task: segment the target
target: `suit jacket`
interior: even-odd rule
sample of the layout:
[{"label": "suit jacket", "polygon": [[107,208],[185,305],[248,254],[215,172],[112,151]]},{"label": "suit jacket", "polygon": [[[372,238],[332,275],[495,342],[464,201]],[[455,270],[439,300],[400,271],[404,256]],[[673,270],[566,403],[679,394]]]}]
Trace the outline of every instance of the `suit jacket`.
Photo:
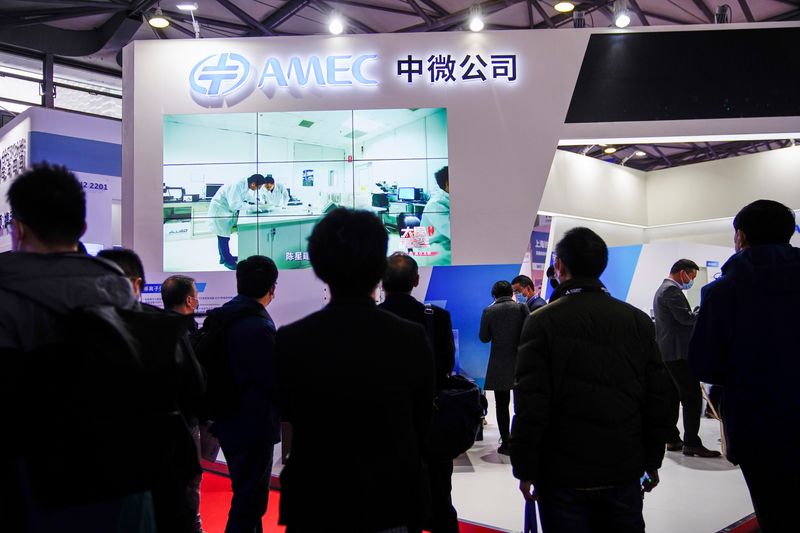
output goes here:
[{"label": "suit jacket", "polygon": [[518,303],[510,297],[501,297],[488,307],[484,309],[481,319],[479,335],[481,341],[485,343],[492,342],[491,347],[484,388],[488,390],[510,391],[514,383],[514,374],[518,345],[524,320],[529,315],[528,306]]},{"label": "suit jacket", "polygon": [[[335,300],[323,309],[278,330],[277,339],[283,417],[293,428],[292,449],[281,475],[280,523],[299,530],[318,531],[369,532],[405,525],[419,525],[427,513],[430,496],[421,458],[431,421],[434,393],[434,367],[433,356],[423,328],[377,307],[369,297],[362,300]],[[343,466],[341,460],[348,457],[355,458]]]},{"label": "suit jacket", "polygon": [[427,307],[409,294],[388,294],[384,302],[377,307],[390,312],[402,318],[418,323],[425,328],[432,346],[435,358],[437,389],[444,378],[452,372],[455,362],[455,346],[450,313],[441,307],[430,305],[433,312],[432,332],[428,330],[428,320],[425,311]]},{"label": "suit jacket", "polygon": [[537,309],[546,305],[546,301],[539,296],[534,296],[526,301],[529,312],[533,312]]},{"label": "suit jacket", "polygon": [[687,360],[689,343],[697,316],[692,310],[688,301],[680,288],[671,279],[665,279],[655,294],[653,305],[655,319],[656,337],[663,361]]}]

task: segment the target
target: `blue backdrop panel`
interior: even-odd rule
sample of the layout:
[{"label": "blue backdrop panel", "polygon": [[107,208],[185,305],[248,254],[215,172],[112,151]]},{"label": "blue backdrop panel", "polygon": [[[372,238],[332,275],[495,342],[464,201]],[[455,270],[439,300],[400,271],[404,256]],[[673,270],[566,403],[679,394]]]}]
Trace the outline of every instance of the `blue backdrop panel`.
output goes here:
[{"label": "blue backdrop panel", "polygon": [[609,259],[607,268],[600,279],[609,291],[611,295],[620,300],[626,301],[632,281],[642,249],[642,245],[630,245],[632,246],[613,247],[609,248]]},{"label": "blue backdrop panel", "polygon": [[492,302],[491,287],[497,280],[505,280],[509,281],[519,273],[520,267],[518,263],[511,265],[445,266],[433,268],[426,296],[426,301],[444,307],[451,313],[454,329],[457,330],[458,364],[462,373],[476,380],[479,386],[483,387],[490,346],[479,341],[478,334],[482,310]]},{"label": "blue backdrop panel", "polygon": [[111,143],[54,134],[45,132],[31,131],[30,136],[30,163],[33,164],[45,161],[65,166],[71,171],[89,173],[110,176],[121,176],[122,155],[120,144]]}]

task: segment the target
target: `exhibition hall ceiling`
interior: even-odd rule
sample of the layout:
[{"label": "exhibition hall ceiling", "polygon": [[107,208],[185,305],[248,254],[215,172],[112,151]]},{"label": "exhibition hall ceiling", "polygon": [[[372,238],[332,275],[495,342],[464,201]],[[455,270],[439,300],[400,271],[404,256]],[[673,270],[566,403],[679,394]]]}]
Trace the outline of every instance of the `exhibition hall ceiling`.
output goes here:
[{"label": "exhibition hall ceiling", "polygon": [[[195,18],[201,38],[328,34],[331,17],[335,14],[342,18],[345,33],[390,33],[467,30],[470,18],[477,12],[481,14],[487,30],[538,29],[570,29],[574,27],[573,13],[560,13],[554,8],[555,0],[220,0],[196,0]],[[140,39],[186,39],[195,37],[191,13],[178,9],[179,0],[4,0],[0,9],[0,45],[75,58],[82,62],[118,70],[119,52],[129,41]],[[575,12],[582,12],[586,27],[613,27],[616,12],[623,5],[630,11],[630,26],[686,25],[714,23],[719,5],[727,5],[730,23],[800,20],[800,0],[632,0],[585,0],[571,2]],[[165,29],[155,29],[145,22],[159,7],[170,24]]]}]

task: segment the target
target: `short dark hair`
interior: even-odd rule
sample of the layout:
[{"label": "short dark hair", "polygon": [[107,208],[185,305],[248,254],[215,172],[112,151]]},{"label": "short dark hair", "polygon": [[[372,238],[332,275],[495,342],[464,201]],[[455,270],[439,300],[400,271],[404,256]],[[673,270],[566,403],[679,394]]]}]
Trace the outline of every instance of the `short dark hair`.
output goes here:
[{"label": "short dark hair", "polygon": [[556,255],[566,267],[572,277],[578,277],[599,278],[607,266],[608,260],[608,249],[606,244],[600,236],[590,229],[585,227],[576,227],[568,231],[556,245],[555,250]]},{"label": "short dark hair", "polygon": [[326,215],[314,228],[309,238],[308,250],[311,264],[316,275],[331,288],[332,293],[360,296],[369,293],[377,284],[386,270],[388,237],[385,227],[375,215],[368,211],[337,208]]},{"label": "short dark hair", "polygon": [[66,245],[76,245],[85,229],[86,219],[86,207],[85,192],[79,180],[66,167],[44,163],[37,164],[16,178],[8,189],[7,196],[13,218],[28,227],[38,239],[47,244]]},{"label": "short dark hair", "polygon": [[187,297],[192,295],[195,289],[195,279],[188,276],[180,275],[172,275],[164,280],[161,286],[161,297],[165,309],[171,309],[184,303]]},{"label": "short dark hair", "polygon": [[248,186],[255,184],[259,186],[263,185],[267,182],[267,178],[260,174],[254,174],[247,178]]},{"label": "short dark hair", "polygon": [[506,296],[513,296],[512,284],[505,280],[501,280],[496,282],[495,282],[492,288],[491,293],[494,298],[498,298]]},{"label": "short dark hair", "polygon": [[273,178],[272,174],[267,174],[264,179],[265,179],[264,183],[267,184],[274,184],[275,182],[274,178]]},{"label": "short dark hair", "polygon": [[255,255],[237,263],[236,270],[237,294],[258,299],[263,297],[273,289],[276,283],[278,276],[278,270],[276,265],[272,259],[268,257],[259,255]]},{"label": "short dark hair", "polygon": [[445,166],[437,171],[435,174],[435,180],[438,186],[443,190],[444,190],[449,181],[449,167]]},{"label": "short dark hair", "polygon": [[695,270],[699,271],[700,267],[693,261],[688,259],[680,259],[672,265],[670,270],[670,274],[675,274],[682,271]]},{"label": "short dark hair", "polygon": [[531,278],[525,275],[519,275],[512,279],[511,284],[512,286],[516,284],[520,285],[522,287],[528,287],[534,289],[535,285]]},{"label": "short dark hair", "polygon": [[395,252],[388,258],[386,270],[384,273],[382,280],[383,289],[387,292],[392,293],[410,293],[413,289],[415,281],[418,275],[418,265],[414,258],[407,254],[402,252]]},{"label": "short dark hair", "polygon": [[547,268],[546,273],[546,277],[549,278],[553,278],[555,275],[555,270],[554,265],[551,265]]},{"label": "short dark hair", "polygon": [[116,248],[98,251],[97,257],[101,257],[114,263],[121,268],[126,278],[132,279],[141,278],[143,286],[145,283],[145,272],[140,258],[133,250],[121,248]]},{"label": "short dark hair", "polygon": [[735,230],[742,230],[747,240],[748,244],[752,246],[770,244],[785,244],[789,242],[796,229],[795,214],[790,208],[776,201],[763,199],[751,203],[740,210],[733,220],[733,226]]}]

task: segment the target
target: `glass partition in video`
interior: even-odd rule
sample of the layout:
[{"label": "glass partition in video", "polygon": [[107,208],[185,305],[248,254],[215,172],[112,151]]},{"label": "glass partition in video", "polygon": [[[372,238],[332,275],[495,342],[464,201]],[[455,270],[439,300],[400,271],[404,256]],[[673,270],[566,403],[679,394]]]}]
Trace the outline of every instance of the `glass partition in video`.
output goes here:
[{"label": "glass partition in video", "polygon": [[163,209],[164,215],[164,272],[234,270],[238,259],[258,254],[271,257],[281,269],[309,268],[307,240],[316,222],[337,206],[369,210],[381,219],[389,234],[389,253],[402,251],[413,255],[421,266],[450,265],[450,211],[446,108],[400,109],[220,114],[166,115],[164,121]]}]

